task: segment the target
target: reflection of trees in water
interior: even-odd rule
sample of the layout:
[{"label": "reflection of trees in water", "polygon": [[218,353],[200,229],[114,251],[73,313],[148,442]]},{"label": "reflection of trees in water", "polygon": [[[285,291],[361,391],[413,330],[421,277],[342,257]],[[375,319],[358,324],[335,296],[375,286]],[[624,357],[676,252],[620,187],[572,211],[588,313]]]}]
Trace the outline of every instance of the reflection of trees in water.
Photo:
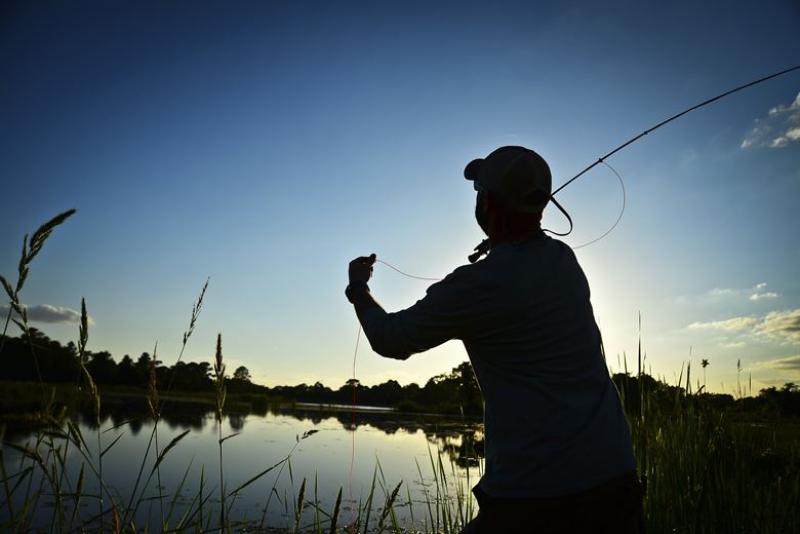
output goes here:
[{"label": "reflection of trees in water", "polygon": [[[352,431],[361,426],[369,426],[390,435],[402,432],[413,434],[422,431],[431,445],[435,447],[461,468],[476,467],[484,456],[484,442],[482,425],[468,422],[455,422],[442,417],[381,412],[367,412],[333,411],[313,408],[296,409],[269,407],[265,414],[288,416],[302,422],[309,421],[315,425],[332,418],[337,420],[344,430]],[[150,429],[152,421],[146,399],[138,397],[106,397],[101,404],[101,428],[127,426],[132,435],[139,435],[146,423]],[[160,420],[172,429],[201,431],[206,425],[214,406],[207,403],[186,401],[166,401]],[[85,428],[97,429],[91,406],[87,404],[72,418]],[[242,431],[245,425],[247,412],[226,413],[231,428],[237,432]],[[30,430],[8,428],[6,438],[13,438],[18,433],[21,437],[30,434]]]},{"label": "reflection of trees in water", "polygon": [[358,412],[354,413],[347,411],[327,411],[319,409],[286,409],[274,411],[277,414],[289,416],[302,421],[311,420],[315,425],[326,419],[335,418],[345,430],[351,431],[360,426],[369,425],[390,435],[402,430],[410,433],[414,433],[423,428],[424,423],[417,419],[404,416],[398,416],[398,414],[382,412],[378,413],[370,412]]},{"label": "reflection of trees in water", "polygon": [[444,432],[434,432],[429,435],[427,433],[428,440],[436,445],[438,449],[447,454],[453,462],[461,468],[474,467],[478,467],[480,463],[480,459],[484,458],[484,436],[482,430],[475,426],[467,427],[456,429],[451,429]]},{"label": "reflection of trees in water", "polygon": [[[101,404],[100,423],[102,428],[118,427],[127,425],[133,435],[138,435],[145,423],[151,423],[152,419],[145,399],[137,397],[121,398],[104,398]],[[179,402],[167,402],[160,418],[161,422],[167,424],[170,429],[177,430],[189,429],[200,431],[205,427],[207,419],[213,409],[209,404],[181,401]],[[86,428],[97,429],[91,406],[82,406],[80,411],[75,418]],[[239,430],[244,426],[244,416],[230,414],[231,426]]]},{"label": "reflection of trees in water", "polygon": [[228,418],[230,427],[235,431],[240,431],[244,428],[245,424],[246,414],[228,414]]},{"label": "reflection of trees in water", "polygon": [[473,423],[448,421],[438,417],[412,416],[393,413],[350,412],[344,411],[326,411],[319,409],[286,409],[274,411],[275,413],[292,417],[302,421],[311,420],[315,425],[326,419],[335,418],[347,432],[354,430],[353,423],[356,429],[360,426],[368,425],[390,435],[403,431],[411,434],[423,431],[428,442],[444,453],[460,468],[477,467],[484,456],[484,436],[481,424]]}]

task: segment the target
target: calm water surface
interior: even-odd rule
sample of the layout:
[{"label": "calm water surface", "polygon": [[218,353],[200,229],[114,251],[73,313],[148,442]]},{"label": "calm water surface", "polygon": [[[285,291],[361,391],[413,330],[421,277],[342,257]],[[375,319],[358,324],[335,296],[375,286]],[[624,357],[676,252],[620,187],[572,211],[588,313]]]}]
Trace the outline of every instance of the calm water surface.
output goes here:
[{"label": "calm water surface", "polygon": [[[237,434],[223,443],[223,465],[226,494],[291,453],[290,463],[276,469],[243,490],[235,499],[229,518],[275,528],[287,528],[294,525],[293,507],[303,478],[307,481],[305,501],[318,501],[322,511],[332,512],[339,487],[344,490],[340,525],[345,525],[354,518],[357,502],[365,502],[376,470],[379,466],[373,510],[381,509],[387,495],[402,480],[402,484],[395,510],[404,525],[421,527],[430,520],[426,501],[437,498],[430,457],[441,457],[452,494],[458,485],[467,490],[477,481],[482,466],[481,431],[478,425],[436,417],[423,418],[371,411],[354,415],[349,411],[325,412],[315,409],[269,411],[263,415],[228,415],[222,422],[222,437]],[[199,494],[202,475],[206,500],[204,512],[214,526],[219,508],[219,428],[212,413],[200,413],[177,420],[162,419],[157,428],[160,450],[186,429],[191,431],[166,456],[159,470],[166,506],[177,496],[171,525]],[[101,449],[122,437],[103,457],[103,479],[119,502],[128,503],[153,429],[153,421],[136,421],[113,428],[122,422],[109,416],[101,425]],[[157,500],[143,500],[136,513],[137,525],[161,525],[161,510]],[[73,446],[67,453],[68,473],[74,487],[83,459]],[[20,454],[6,447],[3,461],[9,475],[19,471]],[[51,524],[54,508],[45,501],[37,506],[37,519],[42,526]],[[97,430],[85,420],[77,421],[90,447],[96,451]],[[98,500],[87,498],[82,500],[80,514],[87,519],[98,512]],[[307,505],[301,523],[307,526],[314,524],[315,507]],[[146,499],[159,494],[155,475],[142,496]],[[87,475],[85,493],[97,493],[96,477]],[[33,443],[33,435],[21,435],[11,438],[18,444]],[[153,452],[144,470],[144,479],[152,469]],[[21,494],[14,499],[18,510],[22,503]]]}]

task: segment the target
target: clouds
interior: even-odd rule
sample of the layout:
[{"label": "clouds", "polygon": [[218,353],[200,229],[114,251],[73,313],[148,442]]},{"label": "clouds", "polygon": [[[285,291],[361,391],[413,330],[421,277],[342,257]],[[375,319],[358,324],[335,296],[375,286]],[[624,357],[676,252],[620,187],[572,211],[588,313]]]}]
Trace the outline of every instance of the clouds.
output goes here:
[{"label": "clouds", "polygon": [[757,317],[735,317],[727,320],[704,322],[696,322],[689,324],[687,328],[696,330],[701,329],[708,329],[730,331],[739,331],[751,329],[753,327],[758,324],[759,320]]},{"label": "clouds", "polygon": [[793,343],[800,343],[800,308],[792,310],[771,312],[765,316],[763,322],[756,326],[756,331],[759,333],[772,336],[782,337]]},{"label": "clouds", "polygon": [[781,296],[779,293],[772,291],[764,291],[767,287],[767,283],[763,282],[758,284],[750,290],[748,292],[750,293],[749,300],[753,301],[775,299]]},{"label": "clouds", "polygon": [[798,93],[793,102],[788,105],[781,104],[770,109],[765,117],[755,119],[753,126],[746,134],[739,148],[746,149],[761,147],[767,147],[775,149],[783,148],[794,142],[800,141],[800,93]]},{"label": "clouds", "polygon": [[762,301],[776,299],[782,296],[780,293],[773,291],[767,291],[767,283],[761,282],[752,287],[746,288],[714,288],[702,294],[693,296],[680,296],[675,301],[680,304],[710,304],[728,302],[736,300]]},{"label": "clouds", "polygon": [[800,355],[795,355],[793,356],[758,362],[753,365],[753,369],[767,369],[779,371],[800,373]]},{"label": "clouds", "polygon": [[719,346],[726,349],[739,349],[743,348],[747,346],[746,342],[742,341],[737,341],[733,342],[723,342],[719,343]]},{"label": "clouds", "polygon": [[692,330],[719,330],[729,332],[736,332],[747,333],[757,336],[791,344],[800,344],[800,307],[792,310],[770,312],[763,316],[743,316],[717,321],[691,323],[688,328]]},{"label": "clouds", "polygon": [[757,293],[757,292],[750,295],[749,300],[753,301],[778,298],[780,296],[777,292],[769,292]]},{"label": "clouds", "polygon": [[[47,304],[41,304],[27,307],[28,320],[32,322],[59,324],[78,324],[80,321],[80,312],[66,307],[55,306]],[[9,305],[0,305],[0,317],[5,317],[9,310]]]}]

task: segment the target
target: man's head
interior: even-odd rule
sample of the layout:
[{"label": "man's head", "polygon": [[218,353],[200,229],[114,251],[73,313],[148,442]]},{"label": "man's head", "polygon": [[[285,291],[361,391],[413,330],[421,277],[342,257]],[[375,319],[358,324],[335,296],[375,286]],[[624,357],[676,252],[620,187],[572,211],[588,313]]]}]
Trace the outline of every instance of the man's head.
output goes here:
[{"label": "man's head", "polygon": [[542,212],[550,198],[552,183],[550,170],[544,159],[532,150],[517,146],[506,146],[497,149],[484,158],[473,160],[465,168],[464,175],[467,180],[473,181],[475,188],[478,193],[476,201],[476,218],[480,226],[493,242],[528,237],[531,233],[539,233]]}]

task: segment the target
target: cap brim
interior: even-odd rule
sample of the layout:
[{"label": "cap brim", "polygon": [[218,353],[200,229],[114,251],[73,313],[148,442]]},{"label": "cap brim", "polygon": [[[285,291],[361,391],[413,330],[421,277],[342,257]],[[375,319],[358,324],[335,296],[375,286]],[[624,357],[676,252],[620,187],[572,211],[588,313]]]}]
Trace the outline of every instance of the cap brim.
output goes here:
[{"label": "cap brim", "polygon": [[472,162],[468,163],[464,170],[464,177],[468,180],[473,181],[477,180],[485,160],[483,158],[479,158],[471,161]]}]

